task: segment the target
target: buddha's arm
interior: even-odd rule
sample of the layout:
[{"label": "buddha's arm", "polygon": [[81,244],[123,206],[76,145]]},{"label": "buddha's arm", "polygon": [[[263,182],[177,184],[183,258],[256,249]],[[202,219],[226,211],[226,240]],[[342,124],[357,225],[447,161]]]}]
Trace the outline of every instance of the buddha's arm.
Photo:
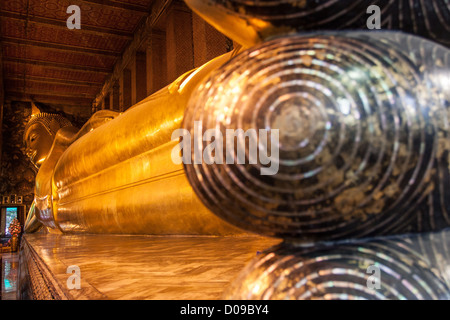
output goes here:
[{"label": "buddha's arm", "polygon": [[95,113],[83,126],[76,134],[71,137],[71,139],[70,143],[72,143],[77,140],[84,135],[113,119],[120,115],[120,113],[115,111],[109,110],[100,110]]}]

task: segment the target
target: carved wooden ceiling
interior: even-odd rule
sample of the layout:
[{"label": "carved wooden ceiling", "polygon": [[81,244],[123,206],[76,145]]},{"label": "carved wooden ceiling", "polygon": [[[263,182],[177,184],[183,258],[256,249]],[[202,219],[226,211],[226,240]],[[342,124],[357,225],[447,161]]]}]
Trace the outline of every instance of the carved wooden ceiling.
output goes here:
[{"label": "carved wooden ceiling", "polygon": [[[132,40],[134,33],[150,13],[153,0],[0,0],[0,28],[5,99],[27,101],[34,101],[48,104],[80,106],[91,108],[93,100],[100,91],[106,79],[113,71],[114,66]],[[66,22],[71,15],[66,12],[69,5],[77,5],[81,10],[81,29],[68,30]]]}]

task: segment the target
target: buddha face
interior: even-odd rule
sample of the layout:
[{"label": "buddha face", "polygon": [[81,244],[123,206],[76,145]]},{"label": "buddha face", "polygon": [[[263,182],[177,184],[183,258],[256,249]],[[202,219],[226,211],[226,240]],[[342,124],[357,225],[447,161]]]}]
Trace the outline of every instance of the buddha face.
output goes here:
[{"label": "buddha face", "polygon": [[30,160],[35,166],[39,168],[41,164],[45,161],[51,149],[53,142],[53,137],[46,129],[41,123],[35,123],[29,127],[25,135],[26,153]]}]

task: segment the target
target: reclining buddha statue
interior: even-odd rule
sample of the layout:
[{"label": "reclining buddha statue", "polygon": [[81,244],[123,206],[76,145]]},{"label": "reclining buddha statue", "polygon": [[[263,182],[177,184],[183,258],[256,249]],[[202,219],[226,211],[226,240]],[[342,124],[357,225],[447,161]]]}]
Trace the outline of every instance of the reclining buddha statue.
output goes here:
[{"label": "reclining buddha statue", "polygon": [[[422,23],[413,26],[413,31],[432,40],[401,32],[361,30],[366,7],[356,4],[349,10],[344,2],[324,1],[320,6],[314,1],[256,2],[187,0],[187,4],[218,29],[244,46],[181,76],[176,81],[119,115],[110,111],[99,111],[79,131],[58,116],[38,114],[30,120],[25,137],[31,160],[40,167],[36,180],[34,216],[45,227],[66,232],[149,234],[232,234],[242,232],[234,226],[253,232],[308,241],[438,229],[450,225],[450,204],[444,194],[448,183],[449,130],[448,113],[449,90],[448,81],[449,58],[447,37]],[[179,138],[172,139],[174,131],[182,128],[195,137],[195,123],[201,123],[201,141],[192,141],[192,157],[206,148],[211,139],[205,139],[204,133],[211,128],[224,135],[227,129],[254,129],[279,130],[277,173],[262,176],[259,168],[267,166],[260,159],[255,163],[199,163],[185,160],[183,164],[172,161],[172,154]],[[389,1],[383,9],[381,27],[408,30],[407,20],[398,21],[399,1]],[[338,25],[331,19],[316,20],[302,19],[319,13],[340,12],[335,18],[352,15],[358,17],[342,26],[350,31],[319,31]],[[420,1],[413,1],[427,19],[449,13],[439,0],[420,8]],[[237,138],[237,149],[244,150],[247,161],[251,152],[244,138]],[[414,8],[404,8],[403,20]],[[264,148],[258,136],[258,149]],[[190,157],[184,149],[183,159]],[[34,230],[29,223],[26,230]]]},{"label": "reclining buddha statue", "polygon": [[[333,287],[330,296],[351,296],[352,289],[363,287],[350,278],[356,274],[354,264],[364,254],[364,263],[383,265],[392,277],[386,284],[393,296],[410,297],[396,288],[415,282],[439,289],[434,297],[450,297],[450,274],[446,282],[425,264],[431,261],[450,261],[450,254],[444,250],[422,260],[417,258],[423,240],[391,242],[386,236],[420,234],[434,247],[448,247],[448,231],[439,236],[424,234],[450,228],[450,117],[450,57],[448,27],[450,13],[446,1],[373,1],[379,9],[381,30],[367,30],[367,1],[290,1],[186,0],[187,4],[209,23],[242,46],[181,76],[174,82],[120,114],[99,110],[80,131],[59,116],[43,114],[32,117],[25,133],[28,153],[39,169],[36,179],[36,196],[25,227],[28,232],[36,231],[41,224],[50,230],[66,233],[177,234],[233,235],[254,233],[284,239],[281,245],[264,253],[245,270],[229,293],[230,298],[303,298],[308,285],[315,286],[302,277],[306,271],[318,276],[317,270],[308,267],[325,261],[331,271],[324,276],[345,274],[348,278],[342,288]],[[270,164],[258,155],[269,151],[277,170],[266,175],[262,173]],[[195,157],[213,149],[215,162],[195,161]],[[262,131],[277,134],[270,143],[257,133]],[[383,236],[379,242],[344,242]],[[256,134],[256,144],[251,144],[251,128]],[[228,129],[244,134],[227,136]],[[216,161],[229,156],[234,161]],[[184,161],[173,161],[175,153]],[[448,273],[448,263],[440,268]],[[181,137],[173,132],[182,129]]]},{"label": "reclining buddha statue", "polygon": [[197,70],[187,73],[170,85],[121,114],[106,110],[98,111],[79,131],[60,115],[42,113],[33,115],[26,127],[24,137],[30,159],[39,169],[36,178],[35,197],[24,231],[33,232],[39,229],[42,225],[52,232],[77,233],[75,232],[134,234],[195,234],[216,235],[243,234],[241,230],[223,221],[206,209],[194,194],[183,172],[182,165],[171,162],[171,154],[178,141],[171,141],[172,132],[180,127],[187,100],[195,85],[213,68],[229,59],[234,53],[230,53],[214,60]]}]

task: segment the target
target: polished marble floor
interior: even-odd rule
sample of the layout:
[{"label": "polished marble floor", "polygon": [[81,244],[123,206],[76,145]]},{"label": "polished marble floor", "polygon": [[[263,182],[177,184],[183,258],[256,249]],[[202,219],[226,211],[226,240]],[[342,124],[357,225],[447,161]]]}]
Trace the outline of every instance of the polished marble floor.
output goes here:
[{"label": "polished marble floor", "polygon": [[[46,266],[68,298],[73,299],[159,299],[163,300],[180,299],[221,299],[224,290],[250,260],[261,251],[279,243],[281,240],[251,236],[229,237],[190,237],[174,236],[168,237],[140,236],[90,235],[72,235],[33,234],[25,236],[27,241]],[[81,289],[68,289],[67,280],[72,275],[67,273],[69,266],[79,266],[81,283]]]},{"label": "polished marble floor", "polygon": [[1,265],[1,270],[2,274],[1,279],[1,300],[16,300],[16,295],[18,275],[19,255],[18,253],[1,253],[2,260]]}]

